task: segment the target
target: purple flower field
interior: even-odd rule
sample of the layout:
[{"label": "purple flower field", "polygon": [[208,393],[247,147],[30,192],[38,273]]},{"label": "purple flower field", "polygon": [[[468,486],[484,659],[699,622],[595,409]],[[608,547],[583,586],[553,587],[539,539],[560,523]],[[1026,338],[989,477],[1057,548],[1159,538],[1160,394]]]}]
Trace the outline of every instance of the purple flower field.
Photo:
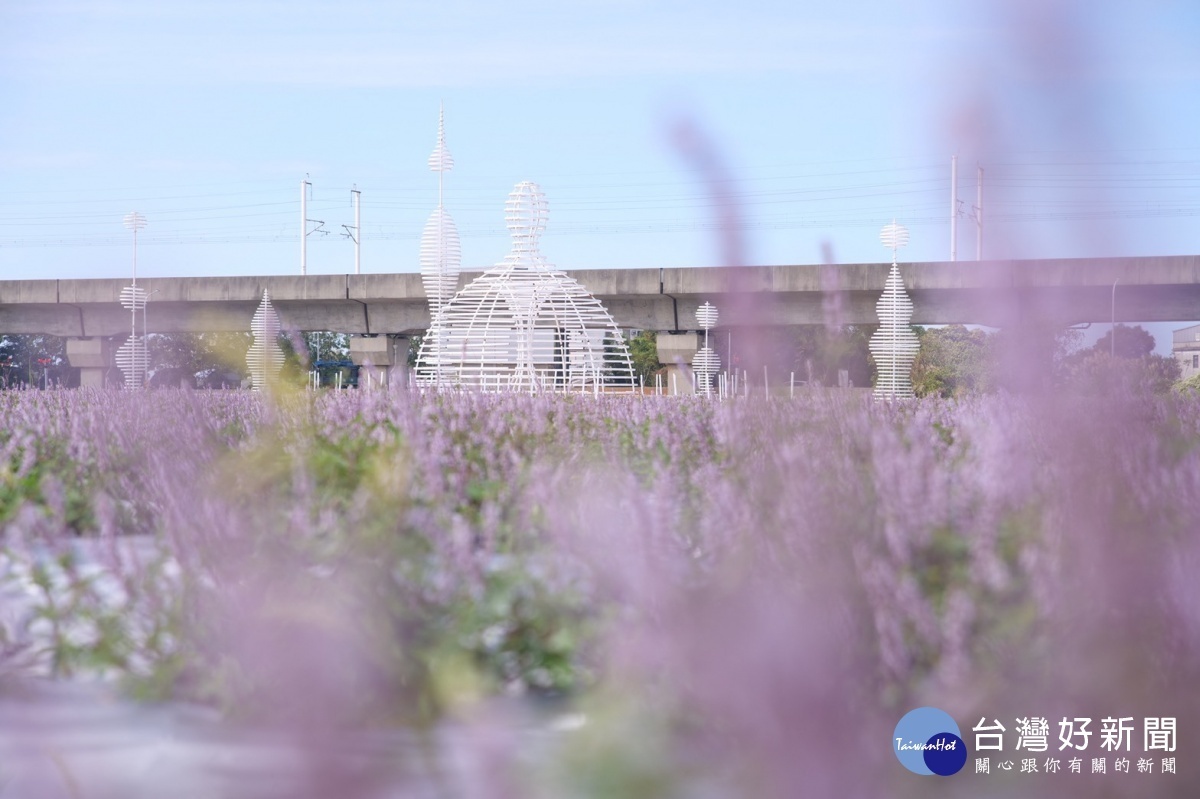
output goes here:
[{"label": "purple flower field", "polygon": [[[1200,766],[1191,743],[1200,725],[1200,399],[1124,392],[1107,396],[999,395],[888,404],[837,391],[719,403],[692,397],[541,397],[401,392],[297,392],[271,398],[247,392],[94,392],[76,390],[0,392],[0,690],[39,679],[106,680],[146,702],[194,702],[218,709],[229,724],[333,735],[370,730],[465,730],[486,780],[462,780],[444,795],[480,797],[837,796],[1196,796]],[[1180,731],[1176,774],[1132,774],[1112,773],[1113,758],[1094,735],[1081,774],[997,774],[1000,753],[1019,763],[1014,720],[1033,715],[1050,718],[1049,756],[1059,757],[1058,718],[1175,717]],[[928,704],[957,718],[972,756],[953,778],[920,777],[906,772],[890,752],[893,727],[906,711]],[[571,721],[546,753],[532,759],[511,729],[528,707],[549,708]],[[988,775],[975,773],[974,724],[1000,720],[1009,734]],[[383,796],[364,775],[339,772],[336,795]],[[1092,757],[1108,756],[1108,774],[1087,774]],[[1128,758],[1142,750],[1140,725]]]}]

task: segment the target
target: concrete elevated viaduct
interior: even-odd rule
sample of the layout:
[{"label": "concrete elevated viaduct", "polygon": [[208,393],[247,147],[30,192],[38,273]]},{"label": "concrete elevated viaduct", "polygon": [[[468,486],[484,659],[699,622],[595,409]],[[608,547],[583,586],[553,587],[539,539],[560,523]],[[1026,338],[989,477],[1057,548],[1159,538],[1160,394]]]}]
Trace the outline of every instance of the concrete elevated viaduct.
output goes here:
[{"label": "concrete elevated viaduct", "polygon": [[[915,307],[914,324],[978,323],[998,326],[1035,320],[1064,323],[1108,321],[1112,312],[1113,284],[1117,284],[1116,319],[1127,321],[1189,321],[1200,319],[1200,256],[1158,256],[1150,257],[972,262],[902,263],[900,270]],[[843,324],[875,324],[875,306],[890,265],[872,264],[577,270],[570,274],[604,302],[619,327],[682,333],[696,328],[694,310],[707,299],[719,307],[721,327],[822,324],[832,311]],[[138,283],[151,294],[146,314],[149,332],[246,331],[264,289],[268,290],[288,330],[327,330],[353,334],[355,360],[369,359],[383,367],[395,362],[397,347],[385,343],[388,337],[405,337],[425,330],[430,320],[419,274],[392,274],[229,277],[142,278]],[[110,365],[107,339],[128,332],[130,314],[119,306],[119,292],[128,279],[0,280],[0,333],[49,333],[67,338],[71,363],[85,368],[85,383],[97,380],[94,372]],[[664,357],[693,349],[690,337],[664,337]],[[479,273],[463,273],[461,287]]]}]

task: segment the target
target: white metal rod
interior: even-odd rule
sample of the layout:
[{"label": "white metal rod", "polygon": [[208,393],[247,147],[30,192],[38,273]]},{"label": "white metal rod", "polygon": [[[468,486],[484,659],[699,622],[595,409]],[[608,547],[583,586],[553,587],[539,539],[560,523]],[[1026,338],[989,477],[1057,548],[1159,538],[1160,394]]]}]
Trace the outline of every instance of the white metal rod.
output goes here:
[{"label": "white metal rod", "polygon": [[1116,336],[1115,329],[1115,294],[1117,286],[1119,282],[1119,277],[1114,283],[1112,287],[1111,305],[1110,346],[1110,360],[1115,358],[1115,340]]},{"label": "white metal rod", "polygon": [[306,250],[307,228],[307,189],[309,182],[305,180],[301,182],[301,208],[300,217],[301,221],[300,232],[300,242],[301,248],[300,259],[301,275],[306,275]]},{"label": "white metal rod", "polygon": [[983,242],[983,180],[984,170],[980,165],[977,171],[977,191],[976,214],[977,238],[977,260],[982,260]]},{"label": "white metal rod", "polygon": [[957,258],[957,161],[957,155],[953,155],[951,161],[951,190],[950,213],[950,261],[955,262]]},{"label": "white metal rod", "polygon": [[360,206],[361,192],[357,190],[352,191],[354,202],[354,224],[355,236],[354,240],[355,248],[355,274],[361,274],[360,255],[361,235],[360,212]]}]

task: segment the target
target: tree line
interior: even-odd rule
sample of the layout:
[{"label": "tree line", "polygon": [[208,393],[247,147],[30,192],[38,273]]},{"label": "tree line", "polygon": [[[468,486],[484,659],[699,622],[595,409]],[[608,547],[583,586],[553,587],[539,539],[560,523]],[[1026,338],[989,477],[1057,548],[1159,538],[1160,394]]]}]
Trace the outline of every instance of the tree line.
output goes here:
[{"label": "tree line", "polygon": [[[1083,346],[1084,330],[1076,327],[1059,328],[1028,325],[1015,329],[990,330],[957,324],[937,327],[913,326],[921,347],[913,366],[912,379],[916,396],[959,397],[972,394],[1035,387],[1101,394],[1119,384],[1138,384],[1160,393],[1175,388],[1200,390],[1200,378],[1181,383],[1179,365],[1173,357],[1154,354],[1154,336],[1142,327],[1119,324],[1090,346]],[[876,326],[860,325],[830,330],[822,326],[761,328],[753,332],[718,330],[711,335],[710,344],[721,358],[722,370],[744,370],[752,380],[760,380],[763,368],[782,384],[794,378],[798,385],[872,388],[877,370],[868,345]],[[650,385],[663,364],[658,362],[655,333],[646,330],[630,339],[634,370]]]},{"label": "tree line", "polygon": [[[184,384],[205,388],[238,387],[248,378],[245,356],[252,342],[252,334],[241,332],[219,332],[215,333],[152,333],[147,336],[149,384],[153,387],[178,387]],[[66,356],[66,338],[42,334],[0,334],[0,387],[74,387],[79,385],[79,370],[70,365]],[[309,332],[282,336],[279,343],[284,351],[284,374],[301,380],[310,369],[318,368],[326,382],[331,382],[333,373],[346,367],[335,365],[350,360],[348,335],[329,332]],[[109,377],[114,384],[120,384],[120,372],[114,366]]]},{"label": "tree line", "polygon": [[[1155,338],[1141,326],[1118,325],[1089,347],[1082,346],[1083,330],[1026,328],[995,331],[952,325],[928,328],[913,326],[921,345],[911,373],[916,396],[954,397],[1014,388],[1014,376],[1029,370],[1048,386],[1097,393],[1110,390],[1114,384],[1142,384],[1159,393],[1170,389],[1200,390],[1200,379],[1180,382],[1180,368],[1174,358],[1154,354]],[[875,326],[863,325],[830,330],[821,326],[760,328],[751,332],[719,330],[710,335],[710,344],[721,358],[722,370],[744,370],[756,380],[764,368],[782,384],[793,377],[798,385],[872,387],[877,372],[868,345]],[[151,386],[236,387],[249,377],[244,358],[253,338],[246,332],[150,334],[147,336]],[[0,334],[0,386],[70,387],[79,385],[79,374],[68,364],[64,338],[42,334]],[[312,332],[281,336],[285,373],[299,380],[314,367],[323,383],[333,383],[336,372],[343,371],[343,382],[350,382],[348,335],[330,332]],[[663,365],[658,361],[656,333],[644,330],[628,340],[634,371],[650,385]],[[421,338],[413,337],[410,363]]]}]

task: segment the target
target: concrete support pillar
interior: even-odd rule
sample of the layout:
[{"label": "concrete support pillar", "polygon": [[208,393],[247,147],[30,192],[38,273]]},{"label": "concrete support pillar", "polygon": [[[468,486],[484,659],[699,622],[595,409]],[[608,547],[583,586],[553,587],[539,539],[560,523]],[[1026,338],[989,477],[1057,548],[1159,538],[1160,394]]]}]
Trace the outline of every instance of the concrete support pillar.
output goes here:
[{"label": "concrete support pillar", "polygon": [[388,338],[391,343],[392,363],[390,370],[390,384],[393,388],[404,390],[408,388],[409,382],[409,366],[408,357],[411,340],[409,336],[399,335],[389,335]]},{"label": "concrete support pillar", "polygon": [[104,388],[106,377],[115,367],[115,352],[109,340],[99,337],[89,338],[67,338],[66,343],[66,354],[68,363],[72,366],[80,368],[80,387]]},{"label": "concrete support pillar", "polygon": [[395,335],[376,335],[350,337],[350,356],[352,361],[360,367],[359,378],[359,388],[393,387],[402,389],[407,387],[407,380],[409,339],[405,336]]},{"label": "concrete support pillar", "polygon": [[693,394],[691,360],[700,347],[699,335],[693,332],[677,333],[658,332],[656,336],[658,359],[666,368],[666,377],[665,392],[669,394],[674,392],[676,385],[679,394]]}]

